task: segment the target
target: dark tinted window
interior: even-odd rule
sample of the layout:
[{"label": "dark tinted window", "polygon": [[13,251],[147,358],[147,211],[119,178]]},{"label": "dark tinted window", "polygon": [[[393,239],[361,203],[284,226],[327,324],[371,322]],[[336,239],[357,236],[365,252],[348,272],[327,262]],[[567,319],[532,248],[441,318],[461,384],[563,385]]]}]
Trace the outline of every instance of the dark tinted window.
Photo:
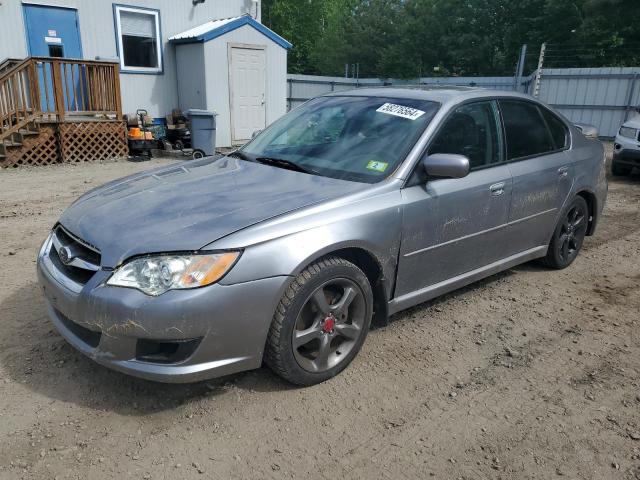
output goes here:
[{"label": "dark tinted window", "polygon": [[510,160],[535,155],[539,155],[556,149],[550,133],[537,106],[532,103],[507,100],[508,101],[501,100],[500,105],[504,122],[506,136],[507,152],[507,158]]},{"label": "dark tinted window", "polygon": [[566,127],[564,123],[555,115],[551,112],[545,108],[539,108],[542,113],[551,132],[555,145],[556,149],[561,149],[567,146],[568,140],[568,132]]},{"label": "dark tinted window", "polygon": [[122,39],[124,59],[125,65],[129,67],[142,67],[149,68],[158,67],[157,60],[156,40],[153,38],[148,38],[137,36],[133,36],[123,35]]},{"label": "dark tinted window", "polygon": [[477,168],[501,161],[502,152],[501,137],[498,127],[496,106],[494,102],[479,102],[464,105],[455,110],[445,122],[429,150],[429,154],[440,153],[448,153],[465,155],[469,158],[471,168]]},{"label": "dark tinted window", "polygon": [[61,45],[53,45],[49,44],[48,47],[49,53],[49,57],[59,58],[63,58],[64,57],[64,53],[63,46]]}]

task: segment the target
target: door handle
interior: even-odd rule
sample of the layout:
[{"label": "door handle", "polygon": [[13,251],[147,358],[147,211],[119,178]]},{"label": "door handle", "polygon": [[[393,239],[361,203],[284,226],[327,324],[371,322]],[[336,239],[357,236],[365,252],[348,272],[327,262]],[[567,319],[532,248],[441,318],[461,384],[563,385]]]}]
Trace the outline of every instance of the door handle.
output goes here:
[{"label": "door handle", "polygon": [[505,183],[503,182],[499,182],[501,183],[497,183],[490,186],[490,191],[492,196],[499,196],[503,194],[504,192]]},{"label": "door handle", "polygon": [[568,176],[569,168],[567,167],[561,167],[558,169],[558,173],[561,178],[567,177]]}]

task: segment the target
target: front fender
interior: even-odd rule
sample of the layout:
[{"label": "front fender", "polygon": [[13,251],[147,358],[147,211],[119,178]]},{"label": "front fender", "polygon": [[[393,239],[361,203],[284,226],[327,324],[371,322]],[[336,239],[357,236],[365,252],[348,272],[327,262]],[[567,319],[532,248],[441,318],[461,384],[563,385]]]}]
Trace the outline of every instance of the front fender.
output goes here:
[{"label": "front fender", "polygon": [[220,283],[228,285],[281,275],[295,276],[316,259],[333,252],[347,248],[357,248],[367,251],[376,259],[382,270],[386,291],[390,291],[394,281],[401,236],[402,213],[400,192],[398,190],[367,198],[363,198],[348,204],[337,203],[327,208],[318,207],[301,214],[300,212],[267,222],[257,228],[238,233],[216,242],[207,247],[212,249],[245,248],[238,262]]}]

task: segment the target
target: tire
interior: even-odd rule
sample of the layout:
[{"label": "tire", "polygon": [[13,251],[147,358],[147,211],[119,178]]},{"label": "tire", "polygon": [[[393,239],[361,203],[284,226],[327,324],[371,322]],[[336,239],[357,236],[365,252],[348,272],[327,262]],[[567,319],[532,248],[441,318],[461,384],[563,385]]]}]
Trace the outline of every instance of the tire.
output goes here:
[{"label": "tire", "polygon": [[584,198],[577,195],[565,209],[562,214],[551,239],[546,257],[544,257],[543,262],[547,267],[555,269],[562,269],[568,267],[576,258],[582,246],[588,228],[589,210],[587,203]]},{"label": "tire", "polygon": [[193,151],[192,155],[192,159],[197,160],[205,157],[205,152],[201,150],[197,149]]},{"label": "tire", "polygon": [[175,150],[184,150],[184,143],[180,140],[176,140],[173,145]]},{"label": "tire", "polygon": [[621,165],[617,162],[613,161],[611,165],[612,174],[616,176],[626,176],[630,174],[632,170],[632,167]]},{"label": "tire", "polygon": [[309,266],[294,279],[284,294],[277,308],[269,330],[265,351],[265,363],[278,375],[295,385],[308,386],[320,383],[335,376],[347,367],[355,357],[365,341],[371,322],[373,307],[373,296],[371,286],[365,274],[355,265],[339,257],[324,257]]}]

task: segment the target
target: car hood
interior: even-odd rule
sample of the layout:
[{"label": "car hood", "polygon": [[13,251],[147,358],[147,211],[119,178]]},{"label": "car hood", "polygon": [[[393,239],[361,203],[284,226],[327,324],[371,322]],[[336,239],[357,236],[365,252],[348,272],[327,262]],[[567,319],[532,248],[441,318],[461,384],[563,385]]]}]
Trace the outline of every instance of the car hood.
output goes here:
[{"label": "car hood", "polygon": [[101,250],[103,267],[115,267],[125,259],[139,254],[197,250],[214,241],[249,226],[288,212],[365,189],[369,185],[297,172],[227,157],[175,165],[117,180],[89,192],[80,198],[63,213],[60,223],[72,233]]},{"label": "car hood", "polygon": [[640,117],[636,117],[631,120],[624,123],[623,126],[623,127],[627,127],[631,128],[640,129]]}]

